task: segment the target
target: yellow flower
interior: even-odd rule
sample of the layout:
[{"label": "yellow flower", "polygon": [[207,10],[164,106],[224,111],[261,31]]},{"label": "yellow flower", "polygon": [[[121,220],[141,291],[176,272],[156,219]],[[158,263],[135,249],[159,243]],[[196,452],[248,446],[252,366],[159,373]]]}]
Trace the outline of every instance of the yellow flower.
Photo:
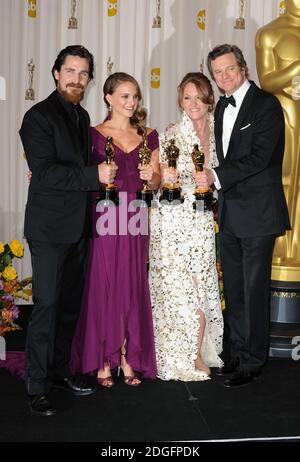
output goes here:
[{"label": "yellow flower", "polygon": [[17,278],[17,273],[16,269],[12,266],[7,266],[4,270],[2,274],[3,277],[7,280],[13,280]]},{"label": "yellow flower", "polygon": [[3,242],[0,241],[0,253],[1,255],[4,251],[4,246]]},{"label": "yellow flower", "polygon": [[15,239],[13,240],[11,240],[9,246],[14,256],[15,255],[17,257],[22,257],[24,253],[24,247],[22,243],[19,240]]}]

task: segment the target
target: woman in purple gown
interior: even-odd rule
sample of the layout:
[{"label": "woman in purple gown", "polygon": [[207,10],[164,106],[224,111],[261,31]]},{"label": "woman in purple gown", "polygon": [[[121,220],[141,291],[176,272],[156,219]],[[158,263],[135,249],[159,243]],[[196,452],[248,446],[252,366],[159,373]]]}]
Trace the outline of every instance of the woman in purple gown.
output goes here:
[{"label": "woman in purple gown", "polygon": [[[106,139],[109,135],[113,140],[112,144],[115,156],[115,162],[118,167],[115,182],[119,191],[120,205],[107,207],[96,205],[97,193],[92,193],[92,234],[86,283],[81,312],[73,342],[71,366],[74,371],[85,373],[97,371],[98,382],[101,386],[109,388],[115,385],[110,371],[118,367],[123,371],[125,384],[136,386],[141,383],[140,378],[156,378],[156,367],[152,315],[147,270],[149,242],[148,208],[135,208],[131,202],[136,199],[136,191],[142,188],[142,180],[147,180],[150,187],[155,190],[159,187],[160,179],[158,156],[158,135],[156,131],[142,126],[146,115],[145,110],[139,107],[141,92],[137,81],[130,75],[117,72],[108,77],[103,88],[104,100],[108,108],[108,116],[106,120],[92,129],[93,148],[92,163],[98,164],[105,160],[105,151]],[[142,166],[139,159],[139,150],[143,147],[145,135],[149,147],[152,151],[150,165]]]}]

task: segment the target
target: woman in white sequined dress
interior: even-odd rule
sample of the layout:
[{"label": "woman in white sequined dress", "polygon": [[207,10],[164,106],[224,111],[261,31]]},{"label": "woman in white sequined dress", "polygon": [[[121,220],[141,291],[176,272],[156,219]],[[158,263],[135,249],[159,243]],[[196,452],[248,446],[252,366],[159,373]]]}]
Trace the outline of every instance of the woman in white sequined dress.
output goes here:
[{"label": "woman in white sequined dress", "polygon": [[[219,356],[222,350],[223,321],[221,309],[216,266],[214,219],[212,211],[193,210],[194,193],[200,173],[196,173],[191,155],[195,143],[205,154],[205,166],[212,168],[218,164],[215,148],[212,111],[214,104],[214,98],[212,86],[206,76],[199,72],[186,74],[178,88],[178,103],[183,113],[181,122],[169,127],[159,138],[160,144],[160,160],[162,168],[162,183],[180,181],[185,202],[178,205],[163,205],[159,203],[157,208],[152,208],[151,221],[150,262],[150,285],[153,309],[158,377],[164,380],[200,381],[209,379],[211,367],[218,367],[223,364]],[[171,139],[175,139],[175,144],[180,150],[176,170],[167,167],[167,160],[164,152]]]}]

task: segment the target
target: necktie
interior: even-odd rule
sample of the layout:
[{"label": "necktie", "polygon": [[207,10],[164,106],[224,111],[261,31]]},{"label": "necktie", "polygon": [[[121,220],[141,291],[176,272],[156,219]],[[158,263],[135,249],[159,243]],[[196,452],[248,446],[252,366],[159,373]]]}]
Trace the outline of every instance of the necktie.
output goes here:
[{"label": "necktie", "polygon": [[73,111],[72,115],[73,113],[73,119],[78,130],[80,129],[80,122],[79,115],[78,111],[76,107],[74,107]]},{"label": "necktie", "polygon": [[80,116],[78,107],[74,107],[73,114],[73,120],[76,126],[77,134],[78,134],[81,139],[82,137],[82,133],[81,118]]},{"label": "necktie", "polygon": [[81,144],[83,144],[83,140],[82,125],[80,116],[79,112],[79,108],[75,107],[74,108],[72,113],[72,117],[76,127],[76,132],[79,137]]},{"label": "necktie", "polygon": [[219,100],[221,104],[225,107],[227,107],[229,103],[230,104],[235,107],[236,107],[236,105],[235,98],[231,95],[230,97],[222,96],[221,96]]}]

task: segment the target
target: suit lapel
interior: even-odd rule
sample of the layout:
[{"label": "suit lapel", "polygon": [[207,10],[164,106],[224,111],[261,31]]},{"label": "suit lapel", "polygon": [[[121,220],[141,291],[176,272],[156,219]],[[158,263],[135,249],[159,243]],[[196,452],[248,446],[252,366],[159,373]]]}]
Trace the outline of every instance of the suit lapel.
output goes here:
[{"label": "suit lapel", "polygon": [[227,153],[226,157],[230,158],[232,157],[236,147],[235,146],[236,140],[239,140],[238,134],[241,126],[246,115],[249,114],[249,110],[252,104],[253,98],[256,91],[256,86],[253,81],[246,94],[242,103],[235,122],[231,135],[230,139]]},{"label": "suit lapel", "polygon": [[222,141],[223,127],[223,117],[225,108],[223,104],[218,103],[216,107],[215,114],[215,130],[216,150],[218,159],[220,165],[224,160],[223,145]]}]

